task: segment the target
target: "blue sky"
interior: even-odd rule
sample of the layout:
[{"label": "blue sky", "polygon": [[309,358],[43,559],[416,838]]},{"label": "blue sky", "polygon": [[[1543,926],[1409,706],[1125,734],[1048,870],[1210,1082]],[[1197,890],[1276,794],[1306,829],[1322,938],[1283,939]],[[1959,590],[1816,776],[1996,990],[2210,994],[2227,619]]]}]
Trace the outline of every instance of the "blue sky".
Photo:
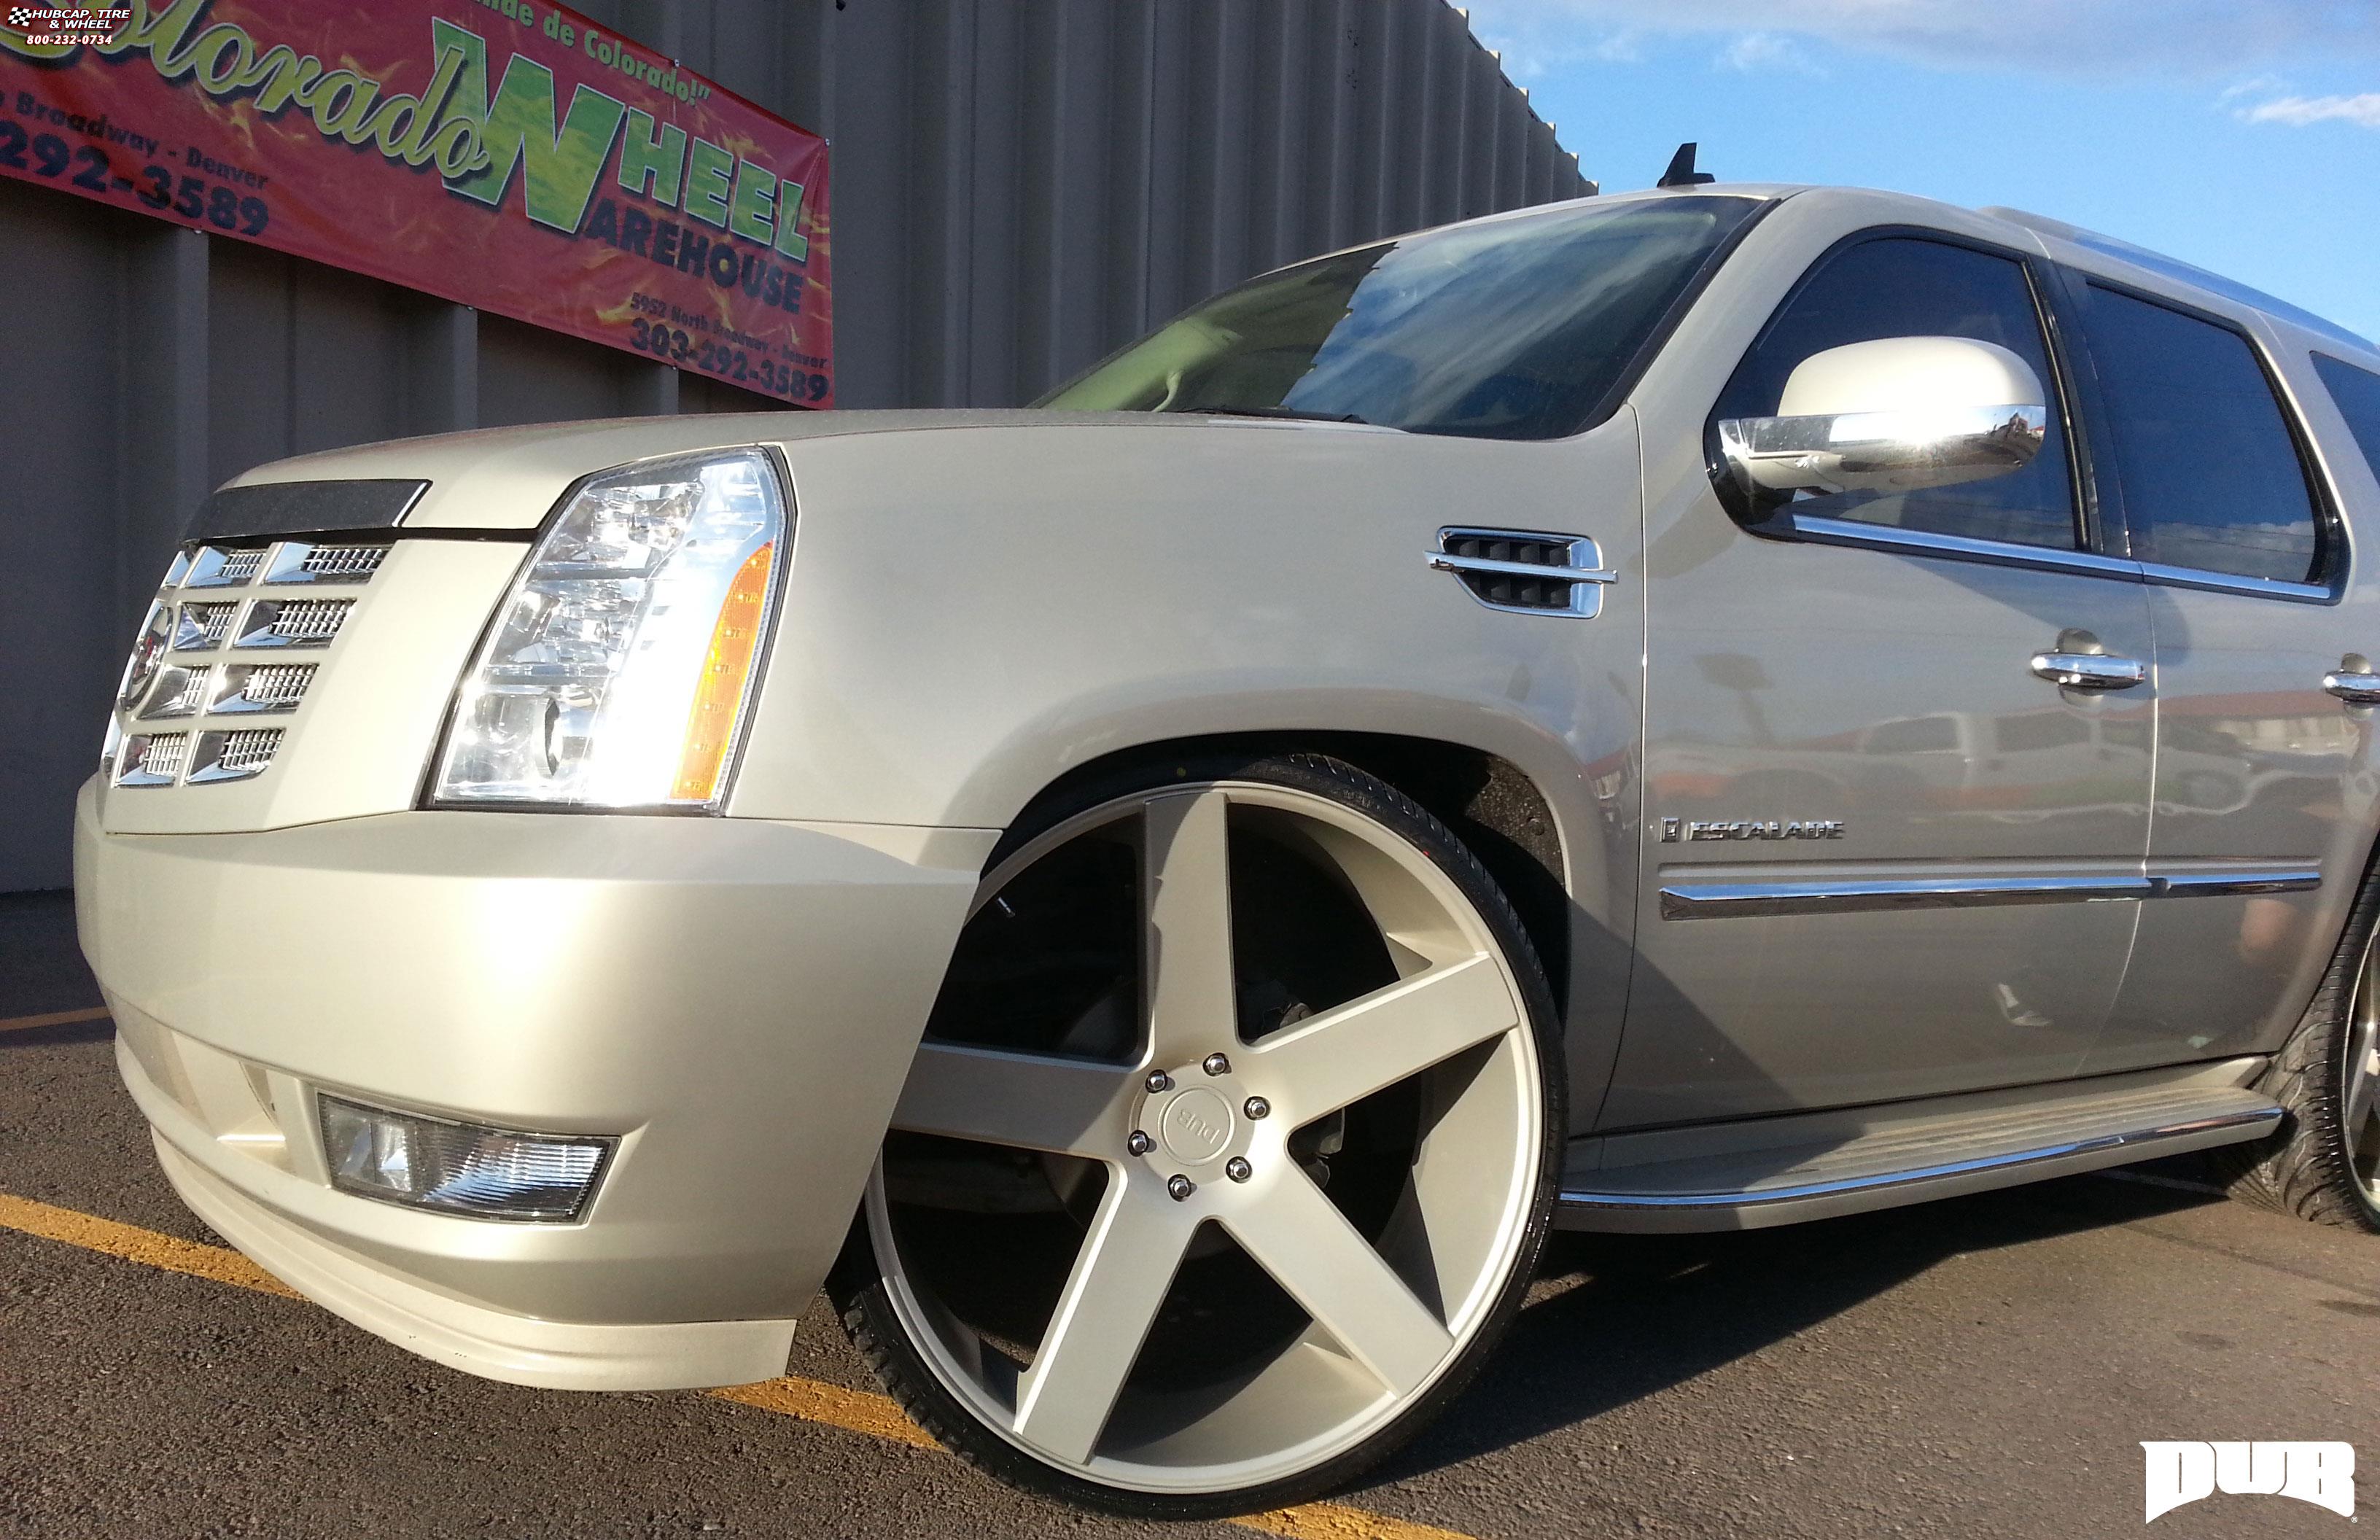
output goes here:
[{"label": "blue sky", "polygon": [[2208,267],[2380,340],[2380,0],[1469,0],[1472,27],[1607,191],[1650,186],[1680,140],[1700,140],[1703,166],[1724,179],[1848,184],[1909,191],[1964,205],[2006,204],[2072,222]]}]

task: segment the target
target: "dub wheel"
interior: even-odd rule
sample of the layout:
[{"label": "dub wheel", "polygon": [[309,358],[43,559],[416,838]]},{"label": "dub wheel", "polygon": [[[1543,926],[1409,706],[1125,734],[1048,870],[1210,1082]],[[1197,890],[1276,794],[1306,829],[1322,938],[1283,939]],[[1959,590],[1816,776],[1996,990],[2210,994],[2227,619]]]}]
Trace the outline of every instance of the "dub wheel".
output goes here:
[{"label": "dub wheel", "polygon": [[1303,756],[1199,767],[1124,782],[1048,813],[993,858],[902,1098],[836,1286],[847,1325],[892,1390],[943,1441],[1010,1482],[1111,1510],[1184,1518],[1275,1506],[1340,1482],[1393,1448],[1459,1387],[1517,1306],[1547,1228],[1562,1127],[1558,1049],[1547,987],[1525,935],[1493,881],[1440,825],[1384,783],[1332,760]]},{"label": "dub wheel", "polygon": [[2368,879],[2335,958],[2301,1025],[2259,1083],[2288,1112],[2283,1133],[2268,1141],[2216,1154],[2228,1170],[2234,1196],[2315,1221],[2380,1232],[2380,871]]}]

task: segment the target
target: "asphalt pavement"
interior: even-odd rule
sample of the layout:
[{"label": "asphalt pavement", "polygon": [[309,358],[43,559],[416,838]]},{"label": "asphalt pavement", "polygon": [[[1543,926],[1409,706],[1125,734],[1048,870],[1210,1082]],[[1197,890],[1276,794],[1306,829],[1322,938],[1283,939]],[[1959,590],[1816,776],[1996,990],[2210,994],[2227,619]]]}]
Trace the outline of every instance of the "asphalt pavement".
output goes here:
[{"label": "asphalt pavement", "polygon": [[2173,1163],[1790,1229],[1696,1238],[1561,1237],[1521,1320],[1483,1377],[1415,1447],[1331,1502],[1229,1525],[1140,1526],[1079,1514],[1014,1494],[928,1447],[888,1409],[821,1300],[807,1321],[786,1379],[744,1395],[589,1395],[497,1386],[419,1360],[284,1292],[232,1254],[173,1198],[113,1068],[110,1028],[73,943],[67,902],[55,895],[0,898],[0,1533],[68,1536],[745,1536],[1285,1535],[1293,1540],[1426,1540],[1661,1534],[1730,1536],[2350,1536],[2359,1525],[2287,1497],[2216,1494],[2143,1526],[2142,1440],[2350,1440],[2365,1459],[2362,1521],[2380,1513],[2380,1242],[2243,1208],[2204,1188],[2197,1167]]}]

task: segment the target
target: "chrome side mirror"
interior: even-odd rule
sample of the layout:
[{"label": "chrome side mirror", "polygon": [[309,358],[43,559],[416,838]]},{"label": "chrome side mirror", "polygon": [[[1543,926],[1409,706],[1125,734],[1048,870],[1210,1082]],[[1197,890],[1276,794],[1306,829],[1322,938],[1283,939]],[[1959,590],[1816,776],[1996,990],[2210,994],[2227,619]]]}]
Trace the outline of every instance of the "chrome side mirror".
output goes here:
[{"label": "chrome side mirror", "polygon": [[2044,443],[2046,424],[2046,392],[2030,366],[2015,353],[1992,344],[1942,335],[1879,339],[1828,349],[1804,359],[1791,374],[1775,417],[1727,419],[1718,422],[1722,452],[1738,480],[1748,492],[1901,491],[1970,482],[2007,474],[2028,466]]}]

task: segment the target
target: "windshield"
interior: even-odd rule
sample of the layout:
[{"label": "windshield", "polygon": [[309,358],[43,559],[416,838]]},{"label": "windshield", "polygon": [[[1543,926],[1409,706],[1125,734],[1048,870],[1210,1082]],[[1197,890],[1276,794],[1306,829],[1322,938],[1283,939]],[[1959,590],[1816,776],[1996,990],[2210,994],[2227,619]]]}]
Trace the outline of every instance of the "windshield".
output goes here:
[{"label": "windshield", "polygon": [[1227,413],[1362,421],[1416,431],[1504,439],[1547,439],[1575,433],[1601,416],[1660,320],[1758,204],[1755,199],[1699,196],[1600,204],[1428,232],[1265,274],[1211,298],[1048,395],[1038,406],[1061,408]]}]

